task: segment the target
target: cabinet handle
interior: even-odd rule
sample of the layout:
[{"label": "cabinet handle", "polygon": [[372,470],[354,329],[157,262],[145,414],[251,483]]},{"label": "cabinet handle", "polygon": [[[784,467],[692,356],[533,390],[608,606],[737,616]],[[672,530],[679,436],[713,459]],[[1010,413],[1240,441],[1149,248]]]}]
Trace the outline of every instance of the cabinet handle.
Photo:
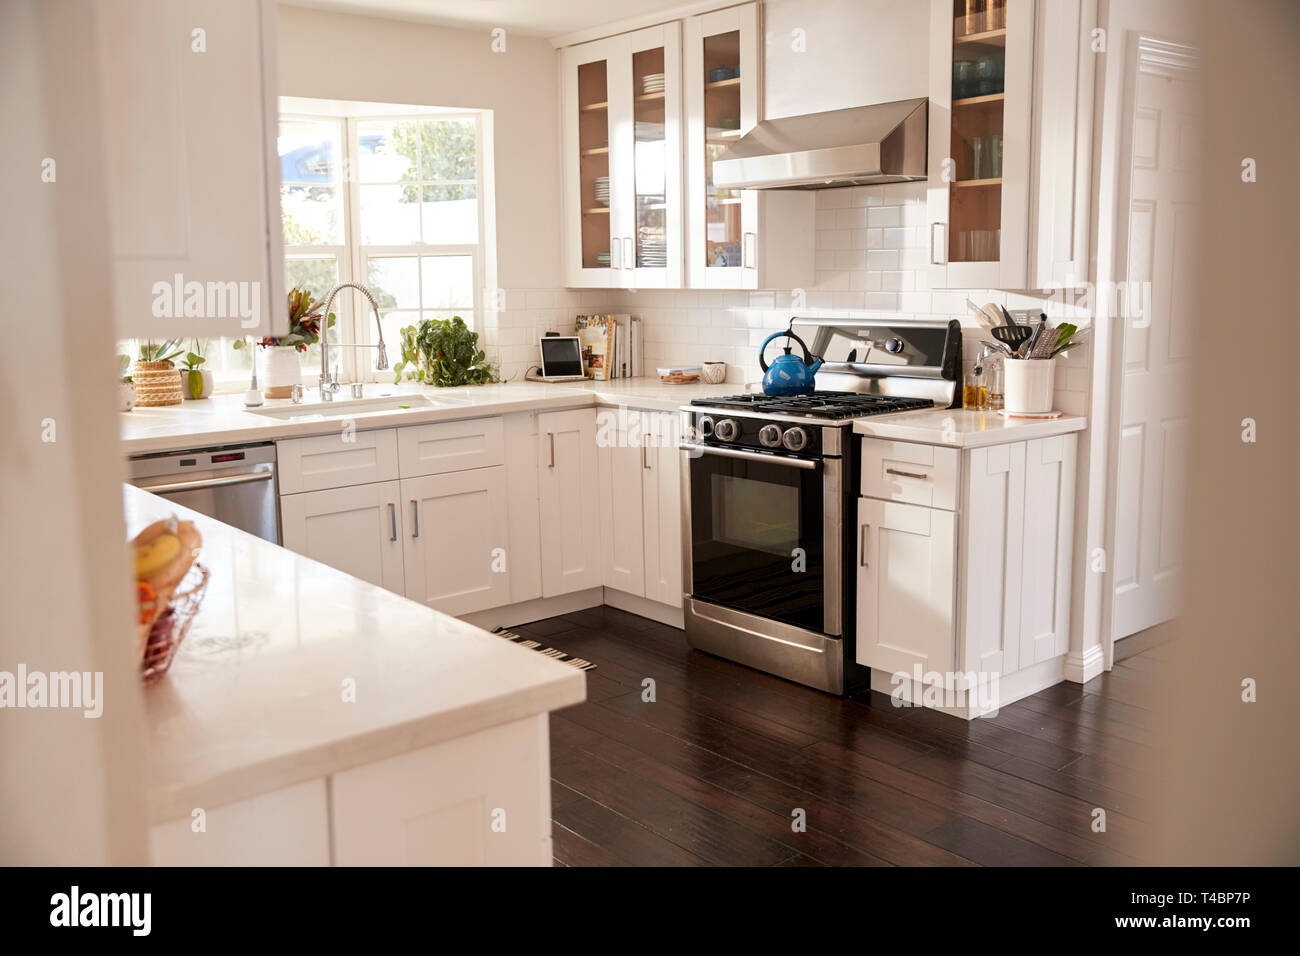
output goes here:
[{"label": "cabinet handle", "polygon": [[622,239],[623,245],[624,268],[630,269],[635,267],[632,254],[632,240],[629,236]]},{"label": "cabinet handle", "polygon": [[413,538],[418,538],[419,534],[418,503],[416,499],[411,499],[413,522]]},{"label": "cabinet handle", "polygon": [[860,553],[860,567],[869,567],[867,559],[867,534],[870,524],[863,524],[861,530]]},{"label": "cabinet handle", "polygon": [[742,234],[742,267],[747,268],[756,268],[756,233],[750,232]]},{"label": "cabinet handle", "polygon": [[930,476],[926,474],[902,471],[891,468],[886,468],[885,471],[888,474],[922,480],[928,480]]},{"label": "cabinet handle", "polygon": [[388,506],[390,514],[391,531],[390,540],[394,542],[397,540],[396,509],[395,503],[390,502]]},{"label": "cabinet handle", "polygon": [[554,434],[552,431],[547,433],[549,445],[549,457],[548,468],[555,468],[555,457]]},{"label": "cabinet handle", "polygon": [[935,258],[935,251],[936,247],[935,236],[935,232],[936,228],[942,225],[946,228],[946,224],[939,222],[933,222],[930,224],[931,264],[938,265],[944,265],[946,261],[946,255],[944,258],[945,261],[940,261]]},{"label": "cabinet handle", "polygon": [[618,237],[611,237],[610,264],[610,268],[615,269],[622,269],[621,246],[621,239]]},{"label": "cabinet handle", "polygon": [[641,448],[642,466],[644,470],[650,470],[650,466],[648,462],[648,454],[647,447],[643,444]]}]

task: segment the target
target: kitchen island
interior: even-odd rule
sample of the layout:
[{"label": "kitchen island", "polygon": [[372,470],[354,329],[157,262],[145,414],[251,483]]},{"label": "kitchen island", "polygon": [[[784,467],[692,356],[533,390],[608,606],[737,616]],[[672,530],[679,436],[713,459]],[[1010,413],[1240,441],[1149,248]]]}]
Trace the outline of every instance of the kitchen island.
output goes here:
[{"label": "kitchen island", "polygon": [[210,571],[208,594],[168,674],[144,691],[149,730],[150,853],[157,864],[551,864],[548,712],[585,700],[585,675],[579,670],[141,490],[126,486],[123,510],[130,533],[170,513],[195,522],[204,538],[200,560]]}]

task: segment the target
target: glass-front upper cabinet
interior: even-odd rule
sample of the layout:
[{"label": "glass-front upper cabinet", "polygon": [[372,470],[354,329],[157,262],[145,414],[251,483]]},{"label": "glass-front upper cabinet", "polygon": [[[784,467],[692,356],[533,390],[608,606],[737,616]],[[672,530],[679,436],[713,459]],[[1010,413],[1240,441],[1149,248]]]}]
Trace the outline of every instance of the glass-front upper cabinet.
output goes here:
[{"label": "glass-front upper cabinet", "polygon": [[1034,0],[932,0],[928,223],[931,286],[937,288],[1022,288],[1026,283],[1029,220]]},{"label": "glass-front upper cabinet", "polygon": [[759,26],[757,4],[748,4],[690,18],[686,24],[684,67],[687,137],[686,155],[688,195],[686,256],[688,281],[693,288],[758,288],[758,192],[720,188],[713,185],[713,163],[760,119]]},{"label": "glass-front upper cabinet", "polygon": [[569,48],[563,54],[563,123],[565,174],[564,235],[567,285],[578,287],[663,288],[681,285],[680,24],[673,23]]}]

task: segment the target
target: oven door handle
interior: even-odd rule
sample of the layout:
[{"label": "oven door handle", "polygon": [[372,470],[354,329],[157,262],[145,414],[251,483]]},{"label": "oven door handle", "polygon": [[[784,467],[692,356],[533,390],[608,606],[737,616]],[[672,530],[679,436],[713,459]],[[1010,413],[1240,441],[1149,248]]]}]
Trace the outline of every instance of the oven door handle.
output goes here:
[{"label": "oven door handle", "polygon": [[679,449],[690,453],[711,455],[809,470],[816,470],[820,462],[816,460],[770,455],[739,449],[725,448],[689,443],[679,443]]}]

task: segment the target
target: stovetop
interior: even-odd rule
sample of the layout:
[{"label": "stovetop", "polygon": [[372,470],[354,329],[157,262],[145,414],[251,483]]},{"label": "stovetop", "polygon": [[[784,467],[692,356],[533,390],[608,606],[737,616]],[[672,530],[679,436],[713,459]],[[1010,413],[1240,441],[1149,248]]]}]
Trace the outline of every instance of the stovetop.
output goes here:
[{"label": "stovetop", "polygon": [[694,406],[727,409],[743,409],[776,416],[791,415],[840,420],[934,407],[935,402],[927,399],[848,392],[825,391],[802,396],[772,396],[750,393],[715,398],[695,399],[690,403]]}]

